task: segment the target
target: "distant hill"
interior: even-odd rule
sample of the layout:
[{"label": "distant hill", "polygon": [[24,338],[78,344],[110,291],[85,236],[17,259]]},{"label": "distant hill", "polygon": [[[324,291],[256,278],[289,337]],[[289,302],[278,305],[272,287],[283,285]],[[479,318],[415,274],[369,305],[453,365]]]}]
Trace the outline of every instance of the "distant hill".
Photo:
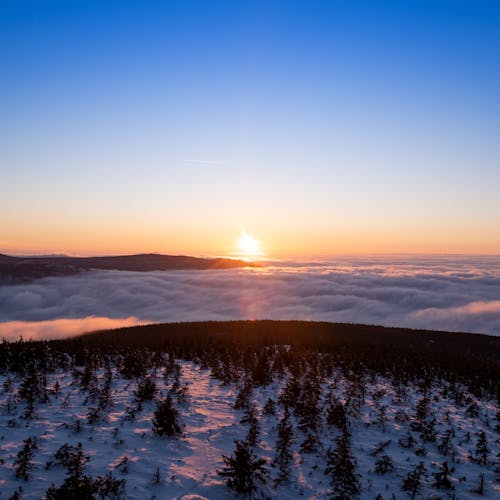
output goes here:
[{"label": "distant hill", "polygon": [[242,260],[225,258],[200,258],[188,256],[181,256],[154,254],[145,254],[118,256],[88,257],[69,257],[65,256],[35,257],[16,257],[0,254],[0,284],[13,284],[30,281],[49,276],[66,276],[93,269],[131,271],[143,272],[161,270],[197,270],[224,269],[248,267],[259,267],[254,263]]},{"label": "distant hill", "polygon": [[494,379],[494,383],[498,384],[500,373],[500,337],[471,333],[424,330],[357,324],[291,320],[240,320],[236,321],[211,321],[149,324],[90,333],[59,342],[70,345],[83,343],[90,350],[92,345],[111,346],[147,347],[154,350],[170,345],[196,346],[202,350],[215,345],[237,344],[244,346],[259,346],[284,345],[322,352],[333,352],[344,358],[348,356],[352,360],[384,370],[396,365],[413,366],[416,371],[420,370],[452,367],[460,372],[473,371]]}]

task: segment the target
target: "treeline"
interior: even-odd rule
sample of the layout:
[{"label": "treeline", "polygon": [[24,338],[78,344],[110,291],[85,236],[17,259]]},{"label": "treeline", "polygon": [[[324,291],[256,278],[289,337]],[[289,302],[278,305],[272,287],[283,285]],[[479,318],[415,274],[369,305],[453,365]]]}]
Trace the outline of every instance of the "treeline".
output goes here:
[{"label": "treeline", "polygon": [[[104,331],[58,341],[3,343],[0,347],[0,370],[16,370],[16,363],[23,365],[26,352],[35,351],[43,363],[53,363],[57,366],[70,362],[82,365],[88,356],[96,357],[132,354],[141,366],[140,351],[167,352],[178,359],[197,360],[204,365],[213,369],[217,377],[228,382],[238,379],[240,368],[251,374],[257,383],[265,383],[275,370],[282,370],[284,366],[300,370],[300,359],[321,353],[323,362],[332,366],[338,366],[357,374],[367,371],[390,374],[401,382],[440,378],[465,384],[474,395],[487,394],[494,397],[500,394],[500,338],[486,335],[425,331],[362,325],[293,321],[232,321],[159,324]],[[272,346],[280,356],[271,356],[268,346]],[[51,351],[50,359],[44,356]]]}]

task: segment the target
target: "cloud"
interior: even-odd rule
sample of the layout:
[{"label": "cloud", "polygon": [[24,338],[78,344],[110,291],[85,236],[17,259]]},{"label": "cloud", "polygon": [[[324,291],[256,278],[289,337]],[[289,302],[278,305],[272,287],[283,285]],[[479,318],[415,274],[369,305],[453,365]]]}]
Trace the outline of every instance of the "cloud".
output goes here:
[{"label": "cloud", "polygon": [[[28,284],[0,287],[0,321],[4,322],[1,331],[17,328],[13,322],[44,322],[69,318],[85,322],[90,317],[120,322],[137,319],[146,322],[244,318],[303,319],[365,323],[435,329],[472,331],[500,335],[500,257],[464,258],[397,258],[392,259],[368,258],[338,260],[334,263],[315,263],[303,264],[277,263],[262,269],[242,269],[207,271],[162,271],[143,273],[112,271],[93,271],[70,277],[47,278]],[[50,335],[50,324],[41,325],[41,335]],[[61,324],[54,324],[54,333],[62,332]]]},{"label": "cloud", "polygon": [[0,338],[7,340],[17,340],[22,337],[24,340],[53,339],[62,338],[77,335],[81,333],[106,329],[130,326],[134,326],[142,323],[138,319],[133,317],[112,319],[112,318],[90,316],[85,318],[69,318],[40,321],[13,321],[0,323]]}]

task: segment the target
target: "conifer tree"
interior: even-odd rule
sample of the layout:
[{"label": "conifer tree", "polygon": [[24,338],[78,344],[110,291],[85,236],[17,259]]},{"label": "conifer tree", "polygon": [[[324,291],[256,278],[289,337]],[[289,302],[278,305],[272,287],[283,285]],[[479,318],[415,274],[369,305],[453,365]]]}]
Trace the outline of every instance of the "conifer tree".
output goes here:
[{"label": "conifer tree", "polygon": [[37,449],[37,445],[36,438],[32,437],[29,437],[23,441],[23,448],[19,452],[16,457],[14,464],[16,478],[21,478],[25,481],[28,481],[31,469],[33,468],[33,464],[32,460]]},{"label": "conifer tree", "polygon": [[222,456],[225,466],[218,474],[225,479],[228,486],[239,493],[251,493],[257,489],[257,483],[266,483],[266,478],[267,472],[264,466],[267,460],[258,457],[253,454],[252,448],[248,443],[241,441],[235,441],[235,450],[233,456],[228,457],[224,455]]},{"label": "conifer tree", "polygon": [[474,462],[482,465],[487,464],[490,451],[487,440],[486,435],[484,431],[480,431],[478,435],[478,439],[477,441],[474,455],[469,455],[469,459]]},{"label": "conifer tree", "polygon": [[300,451],[303,453],[313,453],[317,452],[319,445],[319,441],[316,435],[310,432],[308,432],[305,439],[301,444]]},{"label": "conifer tree", "polygon": [[160,436],[166,435],[171,436],[181,433],[181,428],[179,420],[179,414],[173,403],[171,396],[169,394],[163,401],[159,402],[153,416],[153,432]]},{"label": "conifer tree", "polygon": [[417,404],[416,409],[415,415],[411,425],[412,430],[419,432],[422,432],[424,428],[424,424],[429,414],[429,400],[427,396],[423,396]]},{"label": "conifer tree", "polygon": [[344,432],[347,428],[347,417],[344,405],[340,401],[338,398],[333,395],[331,395],[328,408],[327,409],[326,419],[329,426],[334,426],[338,428]]},{"label": "conifer tree", "polygon": [[325,470],[326,474],[331,475],[331,482],[333,489],[334,498],[343,499],[351,499],[359,494],[360,489],[358,477],[355,472],[356,463],[351,453],[350,442],[350,438],[348,433],[344,432],[336,441],[336,448],[327,450],[327,466]]},{"label": "conifer tree", "polygon": [[422,479],[427,473],[426,469],[423,462],[419,462],[415,469],[407,474],[403,480],[403,485],[402,487],[403,491],[409,492],[411,496],[411,500],[414,500],[418,492],[422,486]]},{"label": "conifer tree", "polygon": [[138,403],[142,403],[143,402],[152,400],[154,398],[156,391],[156,384],[151,377],[144,377],[139,380],[137,388],[134,394]]},{"label": "conifer tree", "polygon": [[275,401],[271,398],[268,398],[264,407],[263,412],[266,415],[275,415],[276,413],[276,405]]},{"label": "conifer tree", "polygon": [[242,409],[250,407],[250,401],[253,389],[252,383],[250,379],[246,379],[244,383],[236,397],[234,405],[233,404],[234,409]]},{"label": "conifer tree", "polygon": [[275,481],[275,484],[280,484],[288,479],[290,472],[290,465],[293,458],[291,447],[295,439],[293,428],[290,422],[290,415],[288,407],[286,407],[284,415],[280,420],[277,428],[278,438],[276,444],[276,456],[272,463],[278,465],[279,469],[278,475]]},{"label": "conifer tree", "polygon": [[435,480],[433,485],[439,489],[454,489],[454,488],[450,480],[451,474],[454,470],[453,468],[450,470],[446,461],[440,466],[440,471],[433,474]]},{"label": "conifer tree", "polygon": [[253,448],[256,444],[258,440],[260,432],[260,426],[257,411],[255,404],[252,404],[246,411],[240,422],[240,423],[245,424],[249,424],[249,428],[247,436],[247,443]]},{"label": "conifer tree", "polygon": [[392,458],[388,455],[383,455],[376,461],[375,468],[375,472],[378,474],[382,475],[392,471],[395,469]]},{"label": "conifer tree", "polygon": [[301,387],[299,378],[295,375],[289,378],[278,399],[279,403],[286,407],[295,408],[301,392]]},{"label": "conifer tree", "polygon": [[438,450],[445,456],[449,454],[452,449],[452,444],[453,430],[451,429],[447,429],[441,438],[440,441],[437,446]]}]

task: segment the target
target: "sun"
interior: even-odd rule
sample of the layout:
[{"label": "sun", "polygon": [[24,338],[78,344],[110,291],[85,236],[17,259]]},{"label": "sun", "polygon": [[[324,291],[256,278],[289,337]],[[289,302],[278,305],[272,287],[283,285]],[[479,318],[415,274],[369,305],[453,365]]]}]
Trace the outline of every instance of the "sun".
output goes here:
[{"label": "sun", "polygon": [[261,253],[261,248],[260,243],[257,239],[250,235],[245,232],[243,232],[238,241],[239,256],[240,255],[245,258],[253,258],[259,256]]}]

